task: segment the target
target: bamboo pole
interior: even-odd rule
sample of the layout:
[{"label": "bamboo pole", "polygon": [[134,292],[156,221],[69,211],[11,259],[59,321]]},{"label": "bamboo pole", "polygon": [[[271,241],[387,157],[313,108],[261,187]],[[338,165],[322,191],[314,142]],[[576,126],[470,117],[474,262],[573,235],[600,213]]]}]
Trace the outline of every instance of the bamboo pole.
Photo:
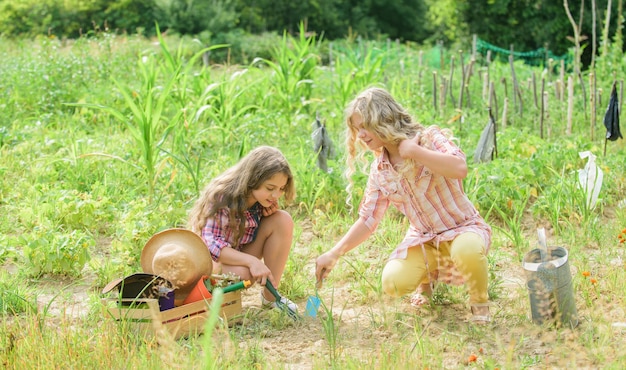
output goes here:
[{"label": "bamboo pole", "polygon": [[[583,106],[586,117],[587,112],[585,84],[581,73],[580,66],[580,57],[581,53],[580,38],[580,26],[576,24],[570,11],[569,7],[568,0],[563,1],[565,11],[574,31],[574,41],[575,45],[574,60],[574,73],[578,76],[583,95]],[[584,6],[582,6],[585,3],[581,3],[581,9],[580,10],[581,14],[580,18],[582,23],[582,15],[584,11]]]},{"label": "bamboo pole", "polygon": [[521,91],[519,87],[519,84],[517,80],[514,65],[514,59],[512,53],[509,56],[509,60],[511,68],[512,79],[513,83],[513,88],[514,104],[517,108],[518,104],[517,105],[516,101],[519,100],[519,111],[521,117],[523,114],[523,103]]},{"label": "bamboo pole", "polygon": [[471,76],[472,78],[475,63],[475,59],[471,59],[469,65],[467,66],[466,79],[464,86],[465,90],[466,102],[466,106],[471,109],[472,104],[471,95],[469,90],[470,82]]},{"label": "bamboo pole", "polygon": [[532,86],[533,96],[536,109],[537,108],[539,108],[538,100],[537,95],[536,75],[534,71],[533,70],[532,77]]},{"label": "bamboo pole", "polygon": [[596,116],[595,101],[595,92],[594,88],[595,82],[594,83],[595,78],[593,73],[590,73],[589,76],[590,99],[590,107],[591,111],[590,124],[590,137],[591,141],[594,141],[595,135],[595,120]]},{"label": "bamboo pole", "polygon": [[462,50],[459,50],[459,56],[461,75],[461,79],[459,93],[459,97],[457,105],[458,111],[462,110],[463,99],[464,95],[465,85],[466,73],[464,64],[464,60],[462,52]]},{"label": "bamboo pole", "polygon": [[510,48],[510,53],[508,59],[511,70],[513,97],[513,104],[515,108],[517,105],[517,98],[515,90],[516,79],[514,75],[514,66],[513,68],[514,62],[513,49],[513,45],[511,45]]},{"label": "bamboo pole", "polygon": [[552,131],[550,123],[550,110],[548,106],[550,101],[550,95],[547,90],[543,94],[543,115],[545,118],[543,128],[545,138],[549,138]]},{"label": "bamboo pole", "polygon": [[329,52],[328,50],[329,56],[329,60],[330,82],[330,96],[334,96],[334,76],[333,55],[333,44],[331,41],[329,44]]},{"label": "bamboo pole", "polygon": [[492,159],[495,158],[497,158],[498,154],[497,141],[497,134],[498,132],[497,127],[497,123],[495,119],[492,114],[491,107],[489,110],[489,114],[490,118],[493,122],[494,130],[493,142],[494,146],[494,150],[492,154]]},{"label": "bamboo pole", "polygon": [[580,53],[581,55],[580,46],[580,32],[579,28],[575,22],[569,8],[568,0],[563,1],[565,11],[572,26],[574,33],[574,42],[575,46],[574,59],[574,72],[577,73],[580,71]]},{"label": "bamboo pole", "polygon": [[500,82],[501,82],[502,85],[504,90],[504,96],[508,97],[508,87],[506,79],[503,77]]},{"label": "bamboo pole", "polygon": [[444,76],[440,85],[440,116],[443,117],[445,109],[445,101],[447,81],[446,80]]},{"label": "bamboo pole", "polygon": [[489,75],[487,71],[485,69],[485,71],[482,75],[482,98],[483,102],[487,101],[488,100],[489,86]]},{"label": "bamboo pole", "polygon": [[472,59],[475,60],[476,60],[477,50],[477,35],[475,34],[473,34],[472,39]]},{"label": "bamboo pole", "polygon": [[420,50],[418,56],[418,69],[419,67],[418,76],[418,86],[422,87],[423,72],[424,68],[423,67],[423,50]]},{"label": "bamboo pole", "polygon": [[565,64],[564,60],[561,60],[560,63],[560,70],[561,90],[561,100],[563,100],[565,93]]},{"label": "bamboo pole", "polygon": [[492,85],[490,69],[491,65],[491,54],[492,56],[491,50],[488,50],[487,53],[487,58],[486,62],[487,70],[487,78],[489,85]]},{"label": "bamboo pole", "polygon": [[454,101],[455,103],[456,99],[453,94],[453,87],[452,83],[454,74],[455,61],[455,57],[453,54],[450,59],[450,69],[448,82],[447,87],[449,90],[451,101],[454,107]]},{"label": "bamboo pole", "polygon": [[[508,92],[507,81],[504,77],[502,78],[501,79],[501,83],[503,87],[504,91],[504,96],[507,101],[505,104],[507,107],[508,109],[508,96],[509,98]],[[503,127],[503,128],[506,127],[506,121],[504,120],[502,121]],[[504,106],[503,109],[505,109]],[[504,112],[503,113],[504,115]]]},{"label": "bamboo pole", "polygon": [[506,128],[507,124],[508,103],[509,101],[508,97],[505,97],[503,102],[502,121],[502,128],[503,130]]},{"label": "bamboo pole", "polygon": [[595,0],[591,0],[592,20],[592,40],[591,45],[592,43],[591,62],[590,69],[593,70],[595,66],[595,58],[597,47],[597,41],[596,43],[597,38],[596,33],[597,33],[596,28],[597,28],[596,13],[596,2]]},{"label": "bamboo pole", "polygon": [[544,137],[544,122],[545,102],[545,79],[546,78],[542,77],[541,92],[541,97],[540,118],[540,125],[539,129],[540,133],[540,138],[543,139]]},{"label": "bamboo pole", "polygon": [[438,109],[438,105],[437,98],[438,90],[437,85],[438,87],[437,76],[437,71],[433,71],[433,75],[432,73],[433,79],[433,86],[432,90],[433,98],[433,108],[436,112],[440,111]]},{"label": "bamboo pole", "polygon": [[444,54],[443,45],[443,41],[439,40],[437,43],[439,47],[440,53],[440,70],[443,71],[444,65]]},{"label": "bamboo pole", "polygon": [[489,106],[493,108],[495,113],[495,116],[498,116],[498,103],[497,98],[495,94],[495,86],[493,81],[492,80],[489,84]]},{"label": "bamboo pole", "polygon": [[571,135],[572,133],[573,108],[574,92],[574,82],[571,74],[568,78],[568,82],[567,86],[568,90],[568,97],[567,114],[566,135]]}]

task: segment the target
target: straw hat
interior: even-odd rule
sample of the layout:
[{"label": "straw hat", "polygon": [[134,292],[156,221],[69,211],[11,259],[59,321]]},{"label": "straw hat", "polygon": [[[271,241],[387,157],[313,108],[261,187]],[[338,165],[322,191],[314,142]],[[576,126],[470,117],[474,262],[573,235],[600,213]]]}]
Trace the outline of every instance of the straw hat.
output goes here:
[{"label": "straw hat", "polygon": [[212,259],[209,251],[202,238],[190,230],[179,228],[175,228],[162,231],[152,236],[144,246],[141,256],[141,265],[144,272],[158,275],[172,283],[175,290],[176,302],[186,297],[203,275],[211,275],[212,269]]}]

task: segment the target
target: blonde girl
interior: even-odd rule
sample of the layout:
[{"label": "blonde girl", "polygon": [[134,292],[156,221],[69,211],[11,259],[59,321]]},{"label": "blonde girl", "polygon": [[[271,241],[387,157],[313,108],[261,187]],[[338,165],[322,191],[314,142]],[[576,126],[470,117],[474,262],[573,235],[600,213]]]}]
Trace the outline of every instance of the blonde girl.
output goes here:
[{"label": "blonde girl", "polygon": [[461,181],[468,174],[465,155],[452,140],[451,132],[435,126],[425,127],[415,121],[409,114],[385,89],[369,88],[357,96],[348,106],[345,112],[347,128],[347,159],[348,195],[353,187],[352,176],[358,169],[366,170],[365,152],[370,149],[376,157],[370,165],[367,185],[359,207],[359,218],[333,248],[316,259],[316,276],[319,281],[327,277],[340,257],[362,243],[374,232],[389,206],[393,205],[408,218],[410,225],[404,239],[393,251],[382,272],[382,286],[385,293],[394,297],[409,296],[411,303],[416,306],[426,304],[436,279],[451,283],[464,282],[468,289],[470,298],[471,320],[480,324],[490,321],[487,290],[488,286],[487,254],[491,240],[491,228],[486,224],[464,192]]},{"label": "blonde girl", "polygon": [[[290,167],[284,155],[275,147],[262,146],[253,150],[236,164],[212,180],[205,188],[189,214],[189,228],[201,236],[210,251],[216,266],[221,266],[222,273],[234,273],[244,279],[257,282],[264,286],[267,280],[278,288],[286,264],[292,243],[294,223],[289,213],[279,208],[279,200],[283,195],[287,202],[291,202],[295,197],[294,181]],[[274,296],[265,288],[261,293],[262,306],[275,307]],[[285,302],[293,309],[298,309],[294,303],[284,298]]]}]

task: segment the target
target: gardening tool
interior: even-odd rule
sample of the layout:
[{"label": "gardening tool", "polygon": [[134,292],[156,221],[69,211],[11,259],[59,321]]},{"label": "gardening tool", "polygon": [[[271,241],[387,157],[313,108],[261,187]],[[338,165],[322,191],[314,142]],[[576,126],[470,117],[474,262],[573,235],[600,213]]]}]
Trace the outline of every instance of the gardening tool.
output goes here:
[{"label": "gardening tool", "polygon": [[297,312],[291,309],[288,305],[283,302],[282,301],[282,297],[274,287],[271,282],[267,279],[265,286],[272,294],[275,297],[276,301],[276,306],[284,312],[293,319],[298,321],[300,317]]},{"label": "gardening tool", "polygon": [[223,288],[223,292],[226,293],[234,291],[241,289],[245,289],[252,285],[250,280],[244,280],[233,284],[232,284]]},{"label": "gardening tool", "polygon": [[[311,295],[308,297],[305,311],[305,315],[313,318],[317,317],[317,313],[319,309],[321,302],[318,292],[321,288],[323,283],[322,279],[316,280],[315,291],[315,296]],[[322,269],[322,276],[326,270]]]},{"label": "gardening tool", "polygon": [[308,297],[305,311],[305,315],[309,317],[316,318],[321,302],[321,301],[318,295],[316,294],[317,295],[313,296],[312,295]]}]

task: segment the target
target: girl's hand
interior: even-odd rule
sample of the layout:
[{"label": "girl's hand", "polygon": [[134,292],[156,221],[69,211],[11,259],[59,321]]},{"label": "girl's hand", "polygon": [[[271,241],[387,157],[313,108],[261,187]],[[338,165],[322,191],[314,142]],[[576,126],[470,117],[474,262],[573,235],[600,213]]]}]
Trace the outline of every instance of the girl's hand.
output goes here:
[{"label": "girl's hand", "polygon": [[321,282],[326,278],[337,262],[339,258],[339,256],[331,250],[323,254],[317,258],[316,263],[316,275],[317,285],[321,287]]},{"label": "girl's hand", "polygon": [[275,282],[272,274],[268,267],[260,260],[259,260],[249,267],[250,272],[252,276],[252,280],[258,283],[264,287],[266,282],[268,280],[275,286]]},{"label": "girl's hand", "polygon": [[266,217],[271,215],[277,211],[278,210],[279,210],[278,204],[277,202],[273,202],[269,207],[264,207],[262,211],[263,216]]},{"label": "girl's hand", "polygon": [[409,139],[402,140],[398,145],[398,151],[399,155],[403,158],[406,158],[411,157],[411,153],[415,148],[420,146],[420,133],[418,132],[413,138]]}]

